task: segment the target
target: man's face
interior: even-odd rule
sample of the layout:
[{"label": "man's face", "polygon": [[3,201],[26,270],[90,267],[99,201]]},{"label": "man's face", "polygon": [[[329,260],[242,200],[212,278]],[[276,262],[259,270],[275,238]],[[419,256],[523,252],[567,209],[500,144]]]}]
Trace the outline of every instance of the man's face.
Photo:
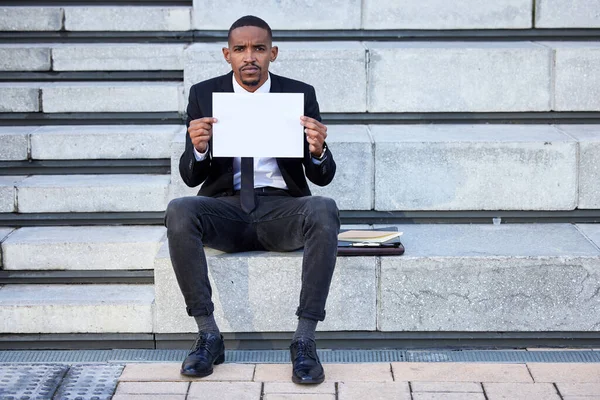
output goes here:
[{"label": "man's face", "polygon": [[223,53],[226,60],[231,64],[236,81],[247,90],[253,92],[267,80],[269,64],[277,57],[278,50],[276,46],[273,47],[267,31],[261,28],[252,26],[247,26],[234,29],[231,33],[228,45],[228,48],[223,48]]}]

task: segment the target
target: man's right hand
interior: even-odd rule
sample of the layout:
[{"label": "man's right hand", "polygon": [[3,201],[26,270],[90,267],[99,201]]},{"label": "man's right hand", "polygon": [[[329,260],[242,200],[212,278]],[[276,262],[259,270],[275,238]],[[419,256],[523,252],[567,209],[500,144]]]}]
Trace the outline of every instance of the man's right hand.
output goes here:
[{"label": "man's right hand", "polygon": [[188,128],[188,132],[192,142],[196,150],[200,153],[204,153],[207,149],[209,141],[212,136],[212,124],[218,122],[216,118],[209,117],[205,117],[200,119],[192,120]]}]

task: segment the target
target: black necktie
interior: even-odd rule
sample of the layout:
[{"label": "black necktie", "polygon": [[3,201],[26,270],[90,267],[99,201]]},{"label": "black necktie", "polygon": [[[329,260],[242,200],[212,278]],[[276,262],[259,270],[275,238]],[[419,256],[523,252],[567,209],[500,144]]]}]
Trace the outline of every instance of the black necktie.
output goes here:
[{"label": "black necktie", "polygon": [[241,157],[241,184],[240,199],[242,210],[247,213],[249,213],[253,211],[255,207],[254,185],[253,157]]}]

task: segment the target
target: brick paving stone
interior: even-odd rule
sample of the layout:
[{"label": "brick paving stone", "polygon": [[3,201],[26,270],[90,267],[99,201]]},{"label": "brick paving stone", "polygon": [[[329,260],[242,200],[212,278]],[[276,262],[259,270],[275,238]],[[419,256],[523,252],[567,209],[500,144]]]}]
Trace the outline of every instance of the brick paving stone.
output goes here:
[{"label": "brick paving stone", "polygon": [[361,364],[325,364],[326,380],[338,382],[360,381],[377,382],[393,382],[393,377],[391,371],[390,364],[386,363],[370,364],[365,363]]},{"label": "brick paving stone", "polygon": [[124,394],[117,394],[112,397],[112,400],[186,400],[185,395],[174,395],[172,394],[162,395],[142,394],[144,395]]},{"label": "brick paving stone", "polygon": [[[325,373],[326,377],[324,382],[355,381],[376,381],[380,382],[389,381],[393,381],[389,364],[380,363],[378,364],[328,364],[324,365]],[[256,371],[254,381],[273,382],[291,382],[292,368],[291,364],[260,364],[256,366]]]},{"label": "brick paving stone", "polygon": [[483,393],[458,393],[454,392],[438,393],[428,393],[422,392],[420,393],[413,393],[412,400],[486,400]]},{"label": "brick paving stone", "polygon": [[600,383],[600,364],[566,363],[528,363],[527,366],[531,372],[535,382],[553,382],[557,383],[562,382],[567,383],[572,382],[595,383]]},{"label": "brick paving stone", "polygon": [[600,396],[600,383],[557,383],[556,385],[559,391],[562,396]]},{"label": "brick paving stone", "polygon": [[529,400],[533,399],[554,400],[561,400],[553,384],[549,383],[483,383],[484,389],[487,396],[488,400],[500,400],[504,399],[509,400]]},{"label": "brick paving stone", "polygon": [[180,375],[180,363],[146,363],[144,364],[127,364],[119,381],[150,382],[172,381],[176,382],[185,381],[251,381],[254,373],[255,364],[225,364],[215,366],[213,374],[203,378],[191,378]]},{"label": "brick paving stone", "polygon": [[329,394],[268,394],[263,397],[263,400],[334,400],[336,399],[335,395]]},{"label": "brick paving stone", "polygon": [[400,400],[411,400],[410,389],[407,382],[340,382],[338,385],[338,400],[368,399],[371,400],[385,400],[389,399]]},{"label": "brick paving stone", "polygon": [[482,393],[483,389],[480,383],[476,382],[411,382],[411,388],[413,392],[443,392],[450,393],[448,392],[471,393]]},{"label": "brick paving stone", "polygon": [[263,390],[265,394],[304,394],[308,393],[323,394],[336,394],[335,384],[332,382],[323,383],[318,385],[299,385],[291,382],[287,383],[281,382],[265,382]]},{"label": "brick paving stone", "polygon": [[404,381],[451,382],[533,382],[527,368],[524,364],[496,364],[474,363],[392,363],[393,374],[395,379]]},{"label": "brick paving stone", "polygon": [[153,394],[157,395],[162,394],[186,394],[189,388],[189,382],[120,382],[117,387],[115,394]]},{"label": "brick paving stone", "polygon": [[262,384],[258,382],[192,382],[188,395],[187,400],[207,400],[211,399],[220,400],[259,400],[261,397]]},{"label": "brick paving stone", "polygon": [[[253,380],[259,382],[291,382],[292,370],[291,364],[257,364]],[[325,368],[326,377],[327,379],[327,368]]]}]

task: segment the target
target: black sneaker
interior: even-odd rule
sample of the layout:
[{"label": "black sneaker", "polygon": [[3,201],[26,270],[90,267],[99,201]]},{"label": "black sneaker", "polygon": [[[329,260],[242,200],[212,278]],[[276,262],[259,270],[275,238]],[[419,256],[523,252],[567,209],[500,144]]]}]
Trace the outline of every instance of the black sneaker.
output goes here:
[{"label": "black sneaker", "polygon": [[293,367],[292,382],[299,384],[318,384],[323,382],[325,378],[324,371],[316,351],[316,344],[314,340],[305,338],[298,338],[292,342],[290,349],[291,359]]},{"label": "black sneaker", "polygon": [[204,377],[213,373],[213,364],[217,365],[224,362],[224,344],[222,335],[218,335],[211,333],[200,332],[189,354],[183,362],[180,373],[185,376]]}]

